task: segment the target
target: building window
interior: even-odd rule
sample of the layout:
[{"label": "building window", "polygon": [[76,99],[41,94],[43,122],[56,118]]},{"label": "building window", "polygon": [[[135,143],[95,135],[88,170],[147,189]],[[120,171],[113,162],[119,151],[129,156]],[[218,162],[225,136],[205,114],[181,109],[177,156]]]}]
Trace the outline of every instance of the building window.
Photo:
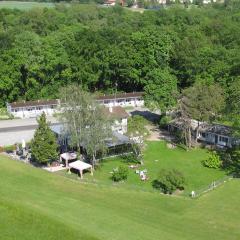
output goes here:
[{"label": "building window", "polygon": [[226,137],[219,136],[219,141],[222,142],[228,143],[228,138]]},{"label": "building window", "polygon": [[201,136],[204,138],[206,138],[206,133],[202,132],[201,131]]}]

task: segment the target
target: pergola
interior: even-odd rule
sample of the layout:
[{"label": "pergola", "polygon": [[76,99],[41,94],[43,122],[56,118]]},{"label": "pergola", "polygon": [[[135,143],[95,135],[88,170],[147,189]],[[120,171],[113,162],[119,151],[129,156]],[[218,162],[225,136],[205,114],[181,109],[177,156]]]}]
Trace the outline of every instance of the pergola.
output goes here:
[{"label": "pergola", "polygon": [[91,173],[92,176],[93,174],[93,169],[92,165],[89,164],[79,160],[78,160],[74,162],[73,162],[68,165],[69,170],[70,172],[70,168],[73,168],[79,170],[81,180],[83,177],[83,170],[90,169]]},{"label": "pergola", "polygon": [[68,167],[69,160],[72,160],[77,159],[77,154],[76,153],[72,153],[66,152],[67,153],[62,153],[60,156],[60,160],[64,159],[66,164],[66,167]]}]

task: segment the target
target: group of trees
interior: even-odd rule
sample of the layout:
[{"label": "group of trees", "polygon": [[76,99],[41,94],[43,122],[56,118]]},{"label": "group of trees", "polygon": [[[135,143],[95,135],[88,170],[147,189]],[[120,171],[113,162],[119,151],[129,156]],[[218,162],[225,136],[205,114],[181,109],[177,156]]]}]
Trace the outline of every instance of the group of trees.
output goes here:
[{"label": "group of trees", "polygon": [[204,82],[202,83],[197,83],[192,86],[182,91],[179,101],[179,108],[180,118],[182,122],[183,126],[182,127],[185,143],[188,148],[192,148],[191,147],[193,143],[192,138],[193,126],[192,119],[197,120],[198,123],[196,129],[194,129],[195,133],[194,139],[196,144],[199,133],[199,129],[201,126],[201,122],[209,123],[216,119],[223,110],[225,106],[225,102],[223,90],[218,85],[214,84],[209,84]]},{"label": "group of trees", "polygon": [[[84,152],[89,157],[93,167],[96,165],[97,159],[97,154],[103,155],[107,150],[107,146],[106,141],[110,139],[110,140],[114,141],[111,129],[111,119],[104,113],[104,109],[95,101],[94,97],[77,85],[69,85],[61,90],[61,112],[57,115],[63,127],[59,137],[59,140],[67,138],[70,146],[77,149],[77,152],[81,154]],[[57,147],[57,138],[51,130],[47,121],[45,113],[43,113],[38,120],[39,125],[35,132],[31,145],[32,159],[42,164],[50,163],[58,159]]]},{"label": "group of trees", "polygon": [[154,11],[146,11],[142,14],[124,10],[120,7],[106,8],[101,8],[94,5],[71,5],[67,6],[59,4],[53,9],[33,9],[29,11],[9,10],[0,10],[0,105],[4,106],[7,101],[11,102],[22,99],[30,100],[34,99],[59,97],[59,88],[72,83],[80,84],[84,89],[92,91],[112,92],[117,83],[118,91],[144,90],[146,94],[146,102],[150,105],[164,109],[168,109],[175,105],[178,94],[182,90],[204,80],[212,84],[218,84],[222,89],[226,100],[234,106],[233,98],[237,98],[236,89],[239,89],[239,69],[240,55],[239,46],[240,24],[239,5],[233,8],[221,6],[209,6],[188,10],[176,7]]},{"label": "group of trees", "polygon": [[[181,113],[186,123],[186,143],[187,141],[189,119],[194,118],[200,121],[209,121],[221,114],[236,120],[235,130],[240,128],[238,118],[240,106],[239,96],[240,92],[240,3],[230,1],[224,5],[215,5],[199,8],[185,9],[181,7],[175,7],[140,13],[131,12],[117,6],[112,8],[102,8],[95,5],[58,5],[52,9],[33,9],[29,11],[10,10],[0,9],[0,106],[5,106],[5,103],[23,99],[28,100],[43,98],[63,98],[69,102],[73,97],[80,102],[79,96],[72,96],[58,90],[62,87],[72,84],[77,84],[89,92],[114,92],[117,85],[118,91],[145,91],[146,105],[166,111],[179,104]],[[88,143],[79,136],[73,139],[79,147],[80,141]],[[88,117],[88,124],[94,124],[90,122],[98,115]],[[93,144],[96,139],[91,137],[92,131],[87,133]],[[94,147],[89,150],[94,159],[95,153]],[[69,131],[80,131],[69,127]],[[80,123],[81,128],[87,123]],[[70,113],[72,108],[66,108]]]},{"label": "group of trees", "polygon": [[104,108],[97,103],[93,96],[89,93],[83,90],[80,86],[76,85],[69,85],[61,90],[61,107],[62,111],[59,116],[60,121],[63,125],[63,136],[69,136],[70,140],[70,145],[77,148],[79,153],[81,150],[81,146],[85,150],[90,159],[94,168],[95,164],[96,166],[97,156],[98,153],[104,154],[107,150],[106,139],[113,139],[111,127],[111,119],[104,112]]}]

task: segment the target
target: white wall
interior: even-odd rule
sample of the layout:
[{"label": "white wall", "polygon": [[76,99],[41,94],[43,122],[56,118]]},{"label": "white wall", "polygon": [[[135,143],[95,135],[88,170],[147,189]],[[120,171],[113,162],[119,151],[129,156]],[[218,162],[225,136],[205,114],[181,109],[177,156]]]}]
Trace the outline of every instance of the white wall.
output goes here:
[{"label": "white wall", "polygon": [[26,109],[30,109],[26,107],[22,108],[18,108],[18,110],[17,112],[13,111],[11,111],[11,113],[14,117],[19,118],[29,118],[33,117],[34,118],[41,115],[44,111],[46,115],[51,116],[57,111],[56,109],[52,109],[51,106],[45,106],[41,109],[39,110],[35,108],[37,107],[31,107],[33,108],[29,111]]},{"label": "white wall", "polygon": [[[126,101],[126,99],[122,99],[121,102],[119,99],[105,100],[105,101],[103,104],[108,107],[112,106],[116,106],[129,107],[127,106],[137,107],[144,106],[144,100],[142,99],[133,98]],[[109,102],[106,103],[106,100],[107,101]]]},{"label": "white wall", "polygon": [[127,131],[127,118],[126,118],[119,120],[115,120],[112,126],[112,130],[115,131],[120,132],[118,133],[125,134]]}]

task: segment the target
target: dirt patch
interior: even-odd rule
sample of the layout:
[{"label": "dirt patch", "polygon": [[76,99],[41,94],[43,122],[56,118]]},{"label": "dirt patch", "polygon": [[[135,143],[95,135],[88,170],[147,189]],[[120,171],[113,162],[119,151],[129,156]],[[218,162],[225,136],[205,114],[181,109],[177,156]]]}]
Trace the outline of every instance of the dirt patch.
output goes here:
[{"label": "dirt patch", "polygon": [[161,141],[163,140],[168,141],[172,141],[173,139],[173,138],[169,133],[168,131],[160,129],[158,126],[153,125],[149,125],[145,127],[148,129],[150,134],[148,138],[147,139],[147,140],[152,141]]}]

